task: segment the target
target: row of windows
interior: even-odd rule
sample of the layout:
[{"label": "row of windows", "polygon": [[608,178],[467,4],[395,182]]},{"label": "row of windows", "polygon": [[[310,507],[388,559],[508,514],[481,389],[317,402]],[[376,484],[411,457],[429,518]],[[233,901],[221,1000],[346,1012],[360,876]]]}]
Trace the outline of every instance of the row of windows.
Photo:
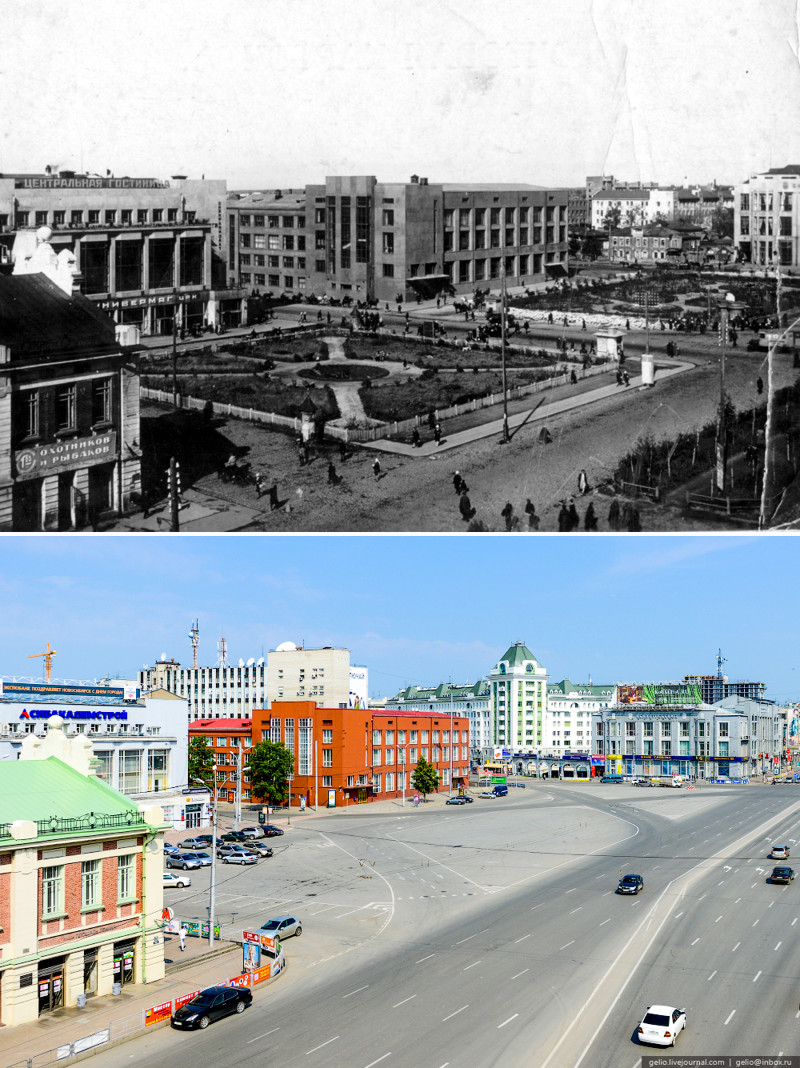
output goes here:
[{"label": "row of windows", "polygon": [[[427,743],[429,739],[429,731],[425,729],[420,730],[416,729],[397,729],[397,744],[405,744],[407,733],[409,742],[413,744],[418,742]],[[372,729],[372,741],[374,745],[381,745],[384,732],[379,729]],[[395,730],[391,729],[385,729],[385,744],[390,745],[394,744]],[[442,742],[450,742],[450,730],[442,730],[441,735]],[[430,732],[433,744],[439,742],[439,730],[435,729]],[[461,741],[465,743],[468,741],[468,730],[461,730]],[[459,732],[456,728],[453,732],[453,743],[459,743]],[[330,734],[330,739],[332,742],[332,732],[322,732]]]},{"label": "row of windows", "polygon": [[[65,865],[53,865],[42,868],[42,917],[63,915],[65,911]],[[81,906],[83,910],[102,905],[101,860],[97,859],[81,862]],[[118,903],[129,901],[135,898],[136,884],[135,878],[136,868],[136,854],[127,854],[117,857],[117,893]]]},{"label": "row of windows", "polygon": [[280,227],[305,229],[305,215],[277,215],[251,214],[239,213],[239,219],[240,227],[247,227],[262,228],[266,226],[270,229],[276,229]]},{"label": "row of windows", "polygon": [[506,278],[523,277],[532,273],[536,275],[542,274],[546,266],[543,252],[513,256],[469,259],[445,262],[444,269],[451,284],[495,280],[501,277],[501,268],[504,264]]},{"label": "row of windows", "polygon": [[[773,215],[754,217],[752,233],[760,235],[772,236],[774,232],[774,219]],[[780,216],[778,232],[780,236],[793,236],[793,221],[792,216]],[[751,231],[751,221],[750,216],[745,215],[740,218],[740,231],[742,235],[749,235]]]},{"label": "row of windows", "polygon": [[457,224],[459,228],[478,227],[486,226],[487,209],[489,213],[489,225],[495,227],[503,226],[512,227],[516,225],[529,226],[533,211],[533,223],[539,225],[545,220],[550,224],[558,224],[566,222],[567,206],[529,207],[519,207],[509,206],[504,208],[445,208],[443,214],[444,228],[452,228]]},{"label": "row of windows", "polygon": [[285,290],[292,291],[302,291],[306,289],[306,277],[281,276],[277,274],[268,274],[259,273],[251,274],[243,271],[240,275],[240,284],[248,286],[257,286],[281,287]]},{"label": "row of windows", "polygon": [[111,425],[113,418],[113,379],[105,378],[31,390],[26,390],[14,396],[13,439],[15,445],[51,440],[57,436],[105,428]]},{"label": "row of windows", "polygon": [[[110,209],[103,211],[96,209],[87,210],[75,209],[68,212],[64,210],[39,210],[33,211],[23,210],[15,212],[14,221],[16,227],[41,226],[49,225],[54,227],[65,226],[77,227],[90,226],[123,226],[157,224],[174,224],[179,222],[179,212],[177,208],[154,208],[150,209]],[[186,225],[196,222],[196,211],[185,211],[180,221]],[[10,223],[10,215],[0,213],[0,225],[7,227]]]},{"label": "row of windows", "polygon": [[296,268],[302,270],[306,269],[306,261],[305,257],[282,256],[272,255],[266,256],[262,254],[256,254],[252,256],[249,254],[241,254],[240,259],[240,265],[243,267],[255,266],[253,267],[288,268]]},{"label": "row of windows", "polygon": [[780,212],[792,212],[793,196],[792,192],[755,192],[740,194],[740,208],[742,212],[749,212],[752,204],[752,210],[762,212],[772,212],[776,204]]},{"label": "row of windows", "polygon": [[244,233],[240,235],[240,244],[242,249],[263,249],[281,251],[306,251],[306,240],[304,235],[288,235],[256,234],[252,235]]}]

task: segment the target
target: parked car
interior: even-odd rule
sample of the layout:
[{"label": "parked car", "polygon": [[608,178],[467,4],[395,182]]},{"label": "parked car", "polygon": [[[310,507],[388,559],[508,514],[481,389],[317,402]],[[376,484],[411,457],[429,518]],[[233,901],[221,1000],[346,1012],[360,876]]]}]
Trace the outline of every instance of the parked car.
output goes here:
[{"label": "parked car", "polygon": [[455,805],[459,806],[463,805],[467,803],[465,799],[457,795],[453,795],[447,799],[445,803],[448,805]]},{"label": "parked car", "polygon": [[616,892],[622,894],[638,894],[643,888],[643,878],[641,875],[633,874],[626,874],[619,882]]},{"label": "parked car", "polygon": [[260,931],[271,937],[280,939],[288,937],[292,935],[299,937],[302,932],[301,922],[296,916],[286,915],[273,918],[261,926]]},{"label": "parked car", "polygon": [[257,863],[260,858],[259,854],[244,848],[236,848],[222,856],[222,863],[251,864]]},{"label": "parked car", "polygon": [[210,854],[206,852],[190,851],[183,851],[180,855],[184,857],[190,857],[199,861],[201,866],[210,866],[212,863],[212,858]]},{"label": "parked car", "polygon": [[250,840],[244,848],[257,853],[262,856],[267,858],[273,856],[273,849],[261,841]]},{"label": "parked car", "polygon": [[202,867],[200,860],[196,859],[195,854],[183,853],[176,853],[167,856],[165,864],[167,868],[178,868],[185,870]]},{"label": "parked car", "polygon": [[180,851],[176,845],[168,843],[164,843],[163,850],[165,856],[174,855]]},{"label": "parked car", "polygon": [[220,842],[217,847],[216,854],[218,858],[221,858],[235,852],[244,850],[249,852],[249,847],[240,843],[234,842]]},{"label": "parked car", "polygon": [[251,989],[225,986],[212,986],[202,990],[189,1001],[178,1008],[172,1016],[171,1026],[182,1029],[207,1028],[210,1022],[233,1013],[240,1013],[253,1002]]},{"label": "parked car", "polygon": [[611,774],[606,774],[601,777],[601,783],[623,783],[625,778],[621,775]]},{"label": "parked car", "polygon": [[178,876],[171,872],[162,872],[164,889],[171,888],[183,888],[191,885],[191,880],[188,876],[182,875]]},{"label": "parked car", "polygon": [[783,845],[773,845],[771,852],[771,857],[774,859],[788,859],[790,855],[790,847]]},{"label": "parked car", "polygon": [[247,841],[248,837],[243,831],[230,831],[232,832],[227,832],[218,837],[221,842],[228,842],[243,843]]},{"label": "parked car", "polygon": [[638,1039],[640,1043],[662,1046],[674,1045],[678,1033],[686,1027],[686,1010],[662,1005],[650,1005],[647,1010],[638,1028]]},{"label": "parked car", "polygon": [[785,866],[776,866],[771,873],[770,880],[773,883],[781,883],[788,884],[795,878],[795,872],[791,867]]},{"label": "parked car", "polygon": [[527,784],[513,781],[506,784],[511,787],[526,789],[526,785]]},{"label": "parked car", "polygon": [[240,829],[242,834],[249,838],[253,838],[255,839],[263,837],[263,827],[260,825],[255,825],[251,826],[247,826]]},{"label": "parked car", "polygon": [[284,833],[283,829],[270,824],[263,825],[264,837],[282,836]]},{"label": "parked car", "polygon": [[194,838],[190,838],[179,843],[179,849],[191,851],[193,850],[204,849],[211,845],[212,841],[212,836],[201,836]]}]

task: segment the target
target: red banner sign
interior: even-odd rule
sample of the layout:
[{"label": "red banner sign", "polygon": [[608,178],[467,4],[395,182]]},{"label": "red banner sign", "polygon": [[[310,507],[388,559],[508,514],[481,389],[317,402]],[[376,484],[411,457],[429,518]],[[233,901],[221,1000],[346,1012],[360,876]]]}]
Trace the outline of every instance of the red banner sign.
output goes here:
[{"label": "red banner sign", "polygon": [[172,1011],[172,1002],[171,1000],[145,1010],[145,1027],[170,1018]]}]

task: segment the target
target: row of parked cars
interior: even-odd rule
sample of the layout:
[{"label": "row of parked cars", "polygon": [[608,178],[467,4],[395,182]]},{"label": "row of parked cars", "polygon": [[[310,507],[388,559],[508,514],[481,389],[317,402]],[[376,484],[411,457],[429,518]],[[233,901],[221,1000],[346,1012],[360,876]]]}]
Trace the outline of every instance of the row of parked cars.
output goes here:
[{"label": "row of parked cars", "polygon": [[[270,858],[273,854],[272,848],[263,842],[262,838],[283,835],[283,830],[273,825],[249,827],[217,836],[216,856],[222,863],[255,864],[262,858]],[[206,850],[213,848],[214,836],[209,834],[200,834],[180,842],[177,846],[165,844],[164,849],[166,868],[179,869],[185,871],[211,865],[212,857]],[[190,885],[190,879],[172,881],[167,878],[169,872],[164,872],[164,885]]]}]

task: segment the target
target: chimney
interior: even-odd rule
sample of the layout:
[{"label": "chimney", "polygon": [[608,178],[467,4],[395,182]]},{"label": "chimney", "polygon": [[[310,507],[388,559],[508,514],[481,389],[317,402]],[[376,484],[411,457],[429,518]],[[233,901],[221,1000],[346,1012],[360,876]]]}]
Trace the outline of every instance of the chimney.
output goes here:
[{"label": "chimney", "polygon": [[419,184],[425,186],[429,185],[428,184],[428,178],[426,177],[421,177],[419,180]]},{"label": "chimney", "polygon": [[412,175],[410,179],[411,184],[419,184],[419,178],[417,175],[413,174]]}]

